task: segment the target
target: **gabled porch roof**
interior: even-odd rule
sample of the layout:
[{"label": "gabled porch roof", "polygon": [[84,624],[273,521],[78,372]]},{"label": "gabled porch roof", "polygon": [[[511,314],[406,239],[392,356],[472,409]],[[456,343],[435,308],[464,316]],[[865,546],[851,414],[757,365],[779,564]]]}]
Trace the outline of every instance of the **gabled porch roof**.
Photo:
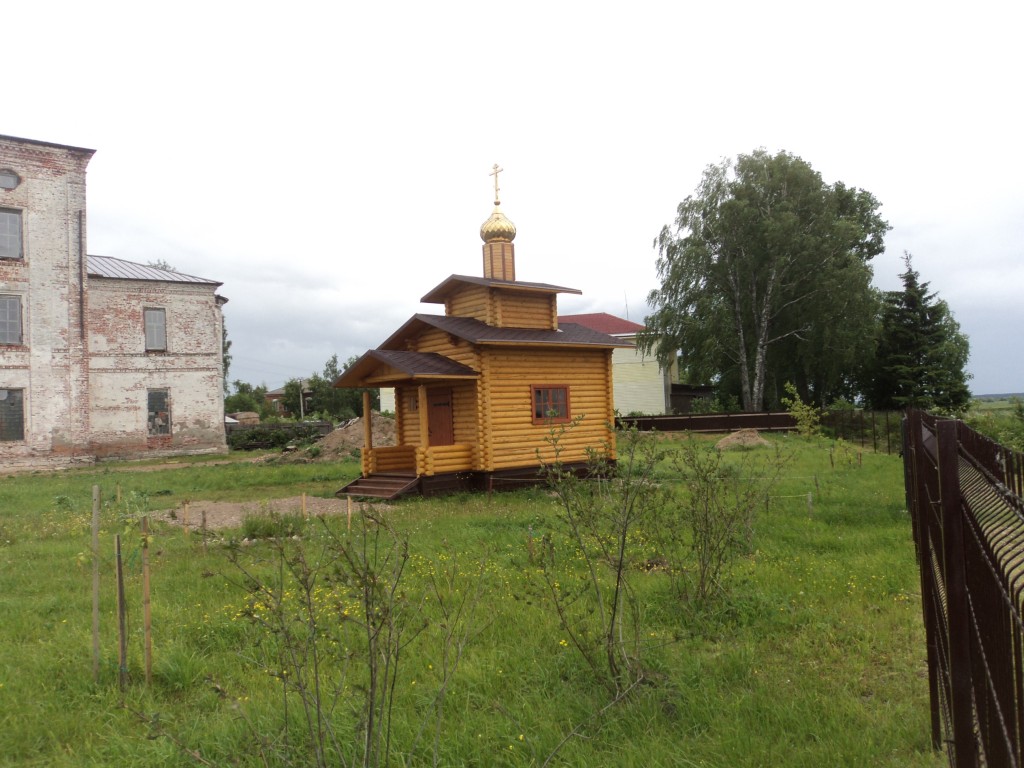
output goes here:
[{"label": "gabled porch roof", "polygon": [[334,383],[334,387],[350,387],[387,386],[399,381],[418,380],[427,380],[476,379],[480,375],[471,368],[436,353],[423,353],[383,348],[369,351],[338,377]]}]

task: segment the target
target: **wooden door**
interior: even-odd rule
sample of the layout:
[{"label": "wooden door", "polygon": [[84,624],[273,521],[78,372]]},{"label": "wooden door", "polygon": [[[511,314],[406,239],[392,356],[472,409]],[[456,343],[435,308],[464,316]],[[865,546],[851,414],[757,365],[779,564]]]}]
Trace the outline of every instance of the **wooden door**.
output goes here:
[{"label": "wooden door", "polygon": [[429,437],[428,444],[432,446],[442,446],[454,444],[453,423],[452,392],[450,388],[428,390],[428,413]]}]

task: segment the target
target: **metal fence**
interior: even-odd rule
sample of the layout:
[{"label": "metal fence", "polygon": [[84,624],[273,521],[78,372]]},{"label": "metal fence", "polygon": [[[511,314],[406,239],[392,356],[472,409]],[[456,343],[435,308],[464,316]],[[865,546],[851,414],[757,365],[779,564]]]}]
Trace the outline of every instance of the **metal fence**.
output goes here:
[{"label": "metal fence", "polygon": [[[762,431],[788,431],[797,429],[797,422],[789,412],[774,412],[752,413],[738,412],[732,413],[666,415],[620,417],[615,420],[618,426],[633,426],[642,431],[655,430],[665,432],[683,431],[716,433],[736,431],[742,429],[756,429]],[[821,423],[829,436],[842,439],[866,448],[870,446],[873,450],[893,453],[901,450],[900,426],[902,414],[897,412],[882,412],[847,409],[821,412]]]},{"label": "metal fence", "polygon": [[938,418],[919,411],[909,411],[904,424],[904,461],[907,501],[911,514],[921,577],[922,606],[926,631],[933,745],[945,749],[952,766],[1024,766],[1024,497],[1024,456],[1009,450],[976,433],[960,421]]},{"label": "metal fence", "polygon": [[821,424],[831,436],[859,445],[863,448],[871,447],[876,452],[894,453],[902,450],[901,429],[902,413],[896,412],[843,409],[822,412]]},{"label": "metal fence", "polygon": [[788,412],[762,413],[735,412],[731,413],[668,415],[618,417],[615,422],[619,426],[630,426],[642,431],[655,430],[665,432],[685,431],[718,433],[736,431],[742,429],[755,429],[763,431],[792,430],[796,428],[796,421]]}]

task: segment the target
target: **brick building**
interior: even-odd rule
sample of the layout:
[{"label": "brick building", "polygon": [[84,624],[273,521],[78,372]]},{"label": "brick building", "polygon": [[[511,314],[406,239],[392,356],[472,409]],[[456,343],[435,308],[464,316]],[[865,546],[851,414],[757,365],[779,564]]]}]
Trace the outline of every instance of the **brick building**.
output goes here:
[{"label": "brick building", "polygon": [[222,298],[215,293],[221,283],[110,258],[86,255],[86,169],[94,150],[0,135],[0,467],[36,466],[93,460],[97,457],[155,455],[225,451],[222,387]]}]

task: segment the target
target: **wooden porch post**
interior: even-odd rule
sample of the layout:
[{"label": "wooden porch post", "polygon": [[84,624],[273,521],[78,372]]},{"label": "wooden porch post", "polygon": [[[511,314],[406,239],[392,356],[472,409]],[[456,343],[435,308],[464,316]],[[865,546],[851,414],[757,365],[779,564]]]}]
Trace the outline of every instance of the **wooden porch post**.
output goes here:
[{"label": "wooden porch post", "polygon": [[426,474],[426,460],[429,449],[429,418],[427,388],[422,384],[418,386],[417,396],[418,398],[418,410],[420,437],[420,445],[422,449],[422,455],[424,459],[424,465],[416,467],[417,475]]},{"label": "wooden porch post", "polygon": [[368,451],[373,449],[372,430],[372,422],[371,399],[369,391],[364,391],[362,396],[364,444],[364,449]]}]

